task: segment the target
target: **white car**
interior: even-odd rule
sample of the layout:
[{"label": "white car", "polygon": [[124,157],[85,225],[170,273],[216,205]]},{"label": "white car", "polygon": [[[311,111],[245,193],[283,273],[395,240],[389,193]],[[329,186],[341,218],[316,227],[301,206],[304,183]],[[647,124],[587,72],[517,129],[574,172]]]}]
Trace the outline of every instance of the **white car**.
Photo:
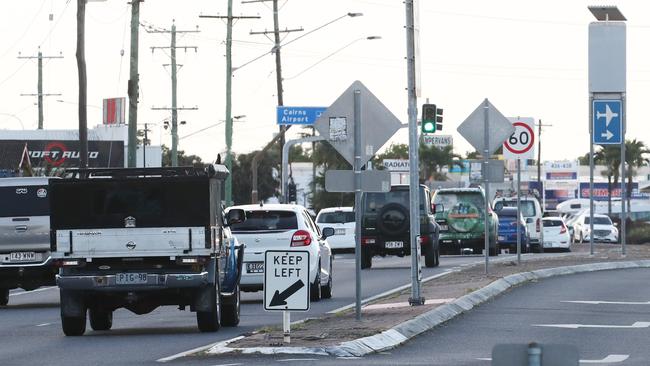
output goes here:
[{"label": "white car", "polygon": [[322,231],[326,227],[330,227],[334,228],[335,232],[334,236],[328,237],[327,241],[330,245],[333,251],[354,251],[355,247],[355,214],[352,207],[333,207],[329,208],[323,208],[318,214],[316,218],[316,223]]},{"label": "white car", "polygon": [[543,233],[544,241],[543,245],[544,249],[563,249],[570,252],[571,241],[570,240],[569,231],[562,218],[558,217],[546,217],[542,219],[543,227]]},{"label": "white car", "polygon": [[[593,237],[595,242],[608,242],[617,243],[619,234],[618,230],[607,215],[597,214],[593,214],[594,218],[593,227],[594,233]],[[581,243],[584,242],[589,241],[591,237],[590,228],[590,217],[588,212],[582,214],[574,224],[574,230],[575,240]]]},{"label": "white car", "polygon": [[332,260],[331,249],[326,239],[335,233],[333,228],[326,228],[322,231],[313,221],[307,210],[303,206],[290,204],[261,204],[257,205],[248,205],[234,206],[227,209],[244,209],[247,219],[241,223],[232,225],[231,230],[238,241],[244,245],[244,260],[240,286],[242,291],[258,291],[263,290],[265,250],[308,251],[310,255],[309,279],[310,283],[310,295],[311,301],[315,301],[332,296]]},{"label": "white car", "polygon": [[[521,206],[521,213],[525,220],[529,235],[530,244],[531,248],[540,248],[541,231],[543,212],[539,202],[534,196],[523,196],[520,198]],[[516,197],[497,197],[493,202],[494,211],[500,211],[502,207],[517,207],[517,201]]]}]

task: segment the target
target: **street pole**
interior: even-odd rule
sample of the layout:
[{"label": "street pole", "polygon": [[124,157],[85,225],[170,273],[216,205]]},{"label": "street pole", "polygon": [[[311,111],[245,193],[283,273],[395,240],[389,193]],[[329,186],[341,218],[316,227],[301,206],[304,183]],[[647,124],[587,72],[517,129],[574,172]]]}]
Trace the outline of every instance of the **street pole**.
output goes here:
[{"label": "street pole", "polygon": [[77,0],[77,46],[76,55],[78,70],[78,88],[79,92],[78,105],[79,129],[80,152],[79,161],[79,168],[88,168],[88,150],[87,127],[87,79],[85,59],[85,14],[86,0]]},{"label": "street pole", "polygon": [[355,250],[355,312],[357,321],[361,321],[361,222],[362,216],[361,211],[361,156],[362,152],[361,141],[361,94],[360,90],[354,90],[354,164],[355,190]]},{"label": "street pole", "polygon": [[143,168],[146,168],[146,150],[148,139],[148,125],[149,124],[145,123],[143,147]]},{"label": "street pole", "polygon": [[520,191],[521,183],[521,159],[517,157],[516,163],[517,161],[517,220],[516,218],[517,226],[517,264],[521,266],[521,225],[520,221],[521,209]]},{"label": "street pole", "polygon": [[485,274],[488,275],[489,261],[489,220],[488,215],[490,214],[489,209],[489,181],[488,177],[489,167],[489,158],[490,154],[489,149],[489,108],[488,99],[486,98],[484,102],[484,148],[483,155],[484,165],[482,173],[484,182],[485,195],[484,216],[485,214],[484,223],[484,245],[485,267]]},{"label": "street pole", "polygon": [[590,170],[589,193],[589,197],[590,215],[589,213],[590,221],[590,256],[594,256],[594,244],[593,227],[594,205],[593,195],[594,179],[594,156],[593,137],[594,133],[592,124],[593,116],[593,107],[594,97],[591,93],[589,100],[590,105],[589,110],[590,110],[589,115],[589,144],[590,148],[589,157]]},{"label": "street pole", "polygon": [[129,98],[128,145],[128,154],[127,152],[128,167],[136,167],[137,130],[137,108],[139,92],[139,79],[138,68],[139,46],[139,10],[140,2],[145,0],[131,0],[131,26],[130,65],[130,77],[128,83],[127,91]]},{"label": "street pole", "polygon": [[37,94],[21,94],[21,96],[36,96],[38,105],[38,129],[43,129],[44,116],[44,112],[43,97],[48,96],[58,96],[62,95],[58,93],[54,94],[43,94],[43,74],[42,70],[43,66],[43,59],[63,58],[63,56],[43,56],[39,45],[39,50],[37,56],[18,56],[19,59],[32,59],[36,58],[38,61],[38,69]]},{"label": "street pole", "polygon": [[[410,207],[409,211],[411,262],[411,295],[409,299],[409,305],[424,305],[425,300],[421,293],[420,250],[420,221],[419,198],[418,139],[417,116],[416,74],[415,65],[416,61],[415,46],[415,26],[414,19],[415,15],[414,0],[405,0],[406,16],[407,69],[408,91],[408,114],[409,148],[409,199]],[[360,207],[360,204],[354,207]]]},{"label": "street pole", "polygon": [[229,206],[233,204],[232,197],[232,139],[233,131],[232,108],[232,76],[233,72],[232,67],[232,31],[234,19],[259,19],[259,16],[232,16],[232,0],[228,0],[228,11],[227,16],[198,16],[201,18],[208,18],[227,19],[226,52],[226,106],[225,129],[226,151],[225,164],[227,168],[231,173],[227,177],[225,183],[225,197],[226,205]]},{"label": "street pole", "polygon": [[[299,143],[305,143],[312,142],[313,145],[316,142],[325,140],[325,138],[321,136],[307,136],[307,137],[296,139],[286,141],[284,146],[283,146],[281,159],[282,165],[288,167],[289,165],[289,153],[292,146]],[[284,202],[288,202],[288,179],[289,174],[288,169],[283,169],[281,176],[281,196]]]},{"label": "street pole", "polygon": [[621,231],[619,235],[622,245],[622,256],[625,257],[626,255],[626,200],[627,196],[626,187],[626,170],[625,166],[626,162],[626,147],[625,143],[626,121],[626,96],[623,92],[621,96],[622,101],[621,105],[623,116],[622,114],[621,141],[621,226]]}]

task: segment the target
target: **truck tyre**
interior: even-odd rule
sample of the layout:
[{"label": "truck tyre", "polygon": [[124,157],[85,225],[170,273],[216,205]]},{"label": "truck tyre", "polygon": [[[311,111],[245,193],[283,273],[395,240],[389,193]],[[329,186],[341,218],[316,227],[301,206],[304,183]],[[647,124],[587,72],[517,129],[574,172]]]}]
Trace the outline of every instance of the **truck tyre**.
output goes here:
[{"label": "truck tyre", "polygon": [[333,282],[332,267],[332,257],[330,257],[329,275],[327,284],[325,286],[321,286],[321,297],[324,299],[328,299],[332,297]]},{"label": "truck tyre", "polygon": [[365,247],[361,247],[361,269],[368,269],[372,267],[372,253],[370,249]]},{"label": "truck tyre", "polygon": [[5,306],[8,304],[9,298],[9,289],[7,288],[0,288],[0,306]]},{"label": "truck tyre", "polygon": [[62,330],[66,336],[80,336],[84,334],[86,329],[86,317],[68,317],[61,315],[62,326]]},{"label": "truck tyre", "polygon": [[221,309],[220,296],[217,295],[218,281],[215,287],[211,287],[203,290],[204,291],[208,291],[209,301],[209,310],[205,311],[196,311],[197,323],[198,327],[201,332],[213,332],[218,331],[220,327]]},{"label": "truck tyre", "polygon": [[320,273],[321,264],[320,260],[319,260],[316,277],[314,282],[310,287],[310,301],[314,302],[318,302],[321,298],[321,294]]},{"label": "truck tyre", "polygon": [[108,311],[100,310],[96,308],[90,308],[89,311],[90,325],[93,330],[98,331],[110,330],[112,326],[113,316],[113,311]]},{"label": "truck tyre", "polygon": [[233,295],[227,296],[222,296],[221,299],[222,308],[221,311],[221,325],[228,327],[233,327],[238,325],[240,321],[240,289],[238,284],[235,288]]},{"label": "truck tyre", "polygon": [[436,266],[436,252],[433,247],[432,243],[431,246],[426,249],[425,256],[425,265],[427,268],[431,268]]}]

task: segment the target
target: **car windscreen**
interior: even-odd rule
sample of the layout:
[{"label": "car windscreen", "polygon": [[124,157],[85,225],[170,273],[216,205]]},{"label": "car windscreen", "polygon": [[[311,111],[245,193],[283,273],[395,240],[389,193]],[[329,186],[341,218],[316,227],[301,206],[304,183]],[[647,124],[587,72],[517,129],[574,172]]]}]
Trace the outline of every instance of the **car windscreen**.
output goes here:
[{"label": "car windscreen", "polygon": [[445,211],[449,211],[455,206],[460,203],[470,203],[476,207],[479,211],[483,212],[485,204],[482,194],[479,192],[438,192],[435,196],[434,201],[435,205],[442,204]]},{"label": "car windscreen", "polygon": [[355,212],[334,211],[336,212],[330,212],[322,213],[318,216],[317,223],[342,223],[340,224],[346,223],[355,222]]},{"label": "car windscreen", "polygon": [[251,210],[246,212],[246,219],[244,222],[236,224],[232,226],[232,231],[236,233],[238,232],[259,231],[281,231],[294,230],[298,229],[298,223],[296,213],[292,211],[276,210]]},{"label": "car windscreen", "polygon": [[[529,200],[520,200],[521,207],[520,205],[522,216],[527,217],[531,217],[536,216],[536,210],[534,202]],[[499,211],[504,207],[517,207],[517,200],[501,200],[496,202],[494,207],[495,211]]]},{"label": "car windscreen", "polygon": [[[612,225],[612,224],[611,220],[607,217],[594,217],[594,225]],[[586,224],[590,224],[590,217],[586,215],[584,223]]]},{"label": "car windscreen", "polygon": [[177,227],[206,226],[210,224],[210,197],[209,182],[207,178],[183,179],[142,179],[124,180],[102,179],[59,181],[51,183],[51,202],[52,208],[51,227],[57,229],[124,228],[128,217],[134,227]]},{"label": "car windscreen", "polygon": [[515,208],[514,210],[506,208],[496,212],[499,217],[516,217],[517,215],[517,211]]},{"label": "car windscreen", "polygon": [[49,190],[48,186],[12,186],[8,187],[0,187],[0,217],[33,216],[49,216],[49,198],[48,196]]},{"label": "car windscreen", "polygon": [[546,227],[558,227],[563,226],[563,222],[560,220],[543,220],[543,226]]},{"label": "car windscreen", "polygon": [[[409,191],[400,189],[384,193],[373,192],[364,194],[363,206],[366,213],[378,213],[387,204],[395,203],[399,204],[408,209],[409,207]],[[425,194],[424,189],[420,189],[419,195],[420,203],[420,212],[424,212],[426,207],[425,202]]]}]

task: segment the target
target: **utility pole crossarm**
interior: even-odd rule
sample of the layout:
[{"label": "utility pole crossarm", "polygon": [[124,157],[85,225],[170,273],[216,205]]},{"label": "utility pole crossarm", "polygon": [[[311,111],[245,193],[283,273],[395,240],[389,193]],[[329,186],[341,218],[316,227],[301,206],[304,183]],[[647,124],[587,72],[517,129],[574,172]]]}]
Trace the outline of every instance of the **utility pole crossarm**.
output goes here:
[{"label": "utility pole crossarm", "polygon": [[[275,34],[275,31],[270,31],[264,30],[266,31],[251,31],[250,30],[249,35],[262,35]],[[288,29],[288,28],[284,30],[279,30],[278,33],[287,33],[304,31],[304,30],[301,26],[301,28]]]},{"label": "utility pole crossarm", "polygon": [[39,50],[37,56],[22,56],[19,52],[18,59],[38,59],[38,72],[37,93],[25,94],[19,94],[22,96],[36,96],[38,101],[38,111],[39,115],[38,122],[38,129],[43,129],[44,114],[43,97],[48,96],[59,96],[62,94],[56,93],[51,94],[47,93],[43,93],[43,59],[60,59],[64,57],[62,55],[50,56],[43,56],[41,51],[39,46]]}]

